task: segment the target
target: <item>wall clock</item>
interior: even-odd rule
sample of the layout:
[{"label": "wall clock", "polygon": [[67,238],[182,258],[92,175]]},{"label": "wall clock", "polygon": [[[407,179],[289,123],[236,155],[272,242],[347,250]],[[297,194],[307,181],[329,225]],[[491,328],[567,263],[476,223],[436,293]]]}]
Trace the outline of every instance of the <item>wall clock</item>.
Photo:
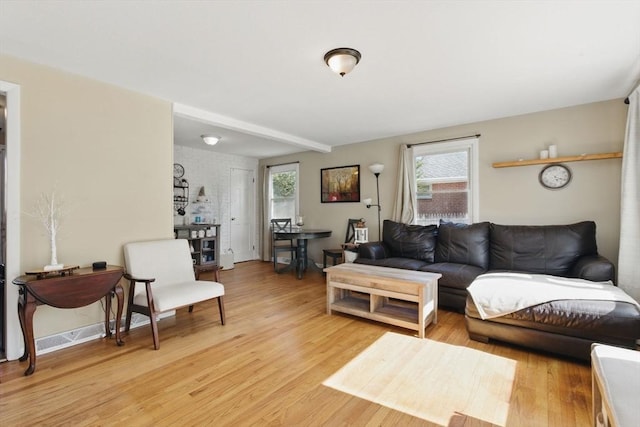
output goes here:
[{"label": "wall clock", "polygon": [[572,176],[571,170],[567,166],[560,164],[551,164],[544,167],[539,174],[539,181],[543,187],[550,189],[560,189],[566,187],[571,180]]},{"label": "wall clock", "polygon": [[181,164],[175,163],[174,162],[173,169],[173,174],[174,178],[181,178],[184,174],[184,168]]}]

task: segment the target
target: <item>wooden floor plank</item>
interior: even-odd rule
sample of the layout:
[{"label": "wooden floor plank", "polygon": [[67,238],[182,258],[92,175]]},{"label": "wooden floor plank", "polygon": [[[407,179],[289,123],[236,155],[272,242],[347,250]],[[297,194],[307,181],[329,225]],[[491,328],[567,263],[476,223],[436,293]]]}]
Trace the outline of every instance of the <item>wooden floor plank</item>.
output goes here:
[{"label": "wooden floor plank", "polygon": [[[270,263],[256,261],[237,264],[235,269],[221,272],[221,280],[225,285],[226,324],[221,326],[216,303],[198,304],[192,314],[180,309],[176,316],[159,321],[161,348],[154,352],[149,326],[138,327],[124,336],[126,345],[117,348],[112,339],[98,340],[40,356],[35,374],[24,378],[25,363],[13,361],[0,364],[0,425],[126,425],[147,426],[178,425],[214,425],[218,426],[269,425],[280,426],[319,425],[432,426],[432,421],[323,385],[325,381],[389,332],[414,338],[415,332],[341,314],[327,315],[324,279],[318,272],[309,272],[302,281],[292,274],[275,274]],[[426,328],[426,339],[475,350],[515,361],[516,366],[505,426],[550,426],[587,425],[590,419],[591,391],[589,367],[583,363],[493,342],[485,344],[469,340],[461,314],[439,309],[438,324]],[[475,361],[452,357],[446,368],[453,376],[461,365],[471,363],[477,376],[475,383],[487,382],[489,367]],[[451,413],[448,426],[487,426],[492,424],[467,414]],[[425,410],[445,404],[436,400],[425,403],[417,391],[403,402]],[[397,355],[415,366],[421,363],[409,345]],[[379,375],[388,375],[390,385],[400,391],[412,385],[393,383],[394,372],[380,368]],[[442,388],[441,399],[456,391],[443,384],[433,384]],[[481,400],[472,402],[476,411],[490,411]],[[498,395],[505,390],[492,390]]]}]

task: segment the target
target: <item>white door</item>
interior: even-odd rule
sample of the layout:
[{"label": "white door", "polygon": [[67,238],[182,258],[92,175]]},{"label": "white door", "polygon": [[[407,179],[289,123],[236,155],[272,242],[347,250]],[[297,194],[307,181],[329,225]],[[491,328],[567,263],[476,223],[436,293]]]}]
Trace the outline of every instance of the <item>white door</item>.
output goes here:
[{"label": "white door", "polygon": [[254,238],[255,210],[254,206],[255,192],[254,174],[252,170],[240,169],[232,168],[230,174],[230,199],[230,212],[231,216],[230,227],[230,240],[231,248],[234,253],[234,262],[240,262],[254,259]]}]

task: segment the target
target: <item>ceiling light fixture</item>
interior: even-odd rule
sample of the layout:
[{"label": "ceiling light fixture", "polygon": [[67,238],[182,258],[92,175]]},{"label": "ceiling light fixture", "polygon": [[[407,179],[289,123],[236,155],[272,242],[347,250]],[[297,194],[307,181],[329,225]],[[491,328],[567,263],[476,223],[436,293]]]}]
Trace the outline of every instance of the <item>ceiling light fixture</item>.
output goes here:
[{"label": "ceiling light fixture", "polygon": [[217,144],[220,140],[221,138],[217,136],[211,135],[201,135],[201,137],[205,143],[212,146]]},{"label": "ceiling light fixture", "polygon": [[351,48],[337,48],[325,53],[324,60],[331,70],[343,76],[351,71],[359,62],[361,58],[360,52]]}]

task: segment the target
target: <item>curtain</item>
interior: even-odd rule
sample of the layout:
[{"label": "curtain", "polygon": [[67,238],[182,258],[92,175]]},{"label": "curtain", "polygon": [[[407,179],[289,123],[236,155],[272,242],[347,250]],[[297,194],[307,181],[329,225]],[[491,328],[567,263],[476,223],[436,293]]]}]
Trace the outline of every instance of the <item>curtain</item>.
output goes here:
[{"label": "curtain", "polygon": [[640,301],[640,170],[640,85],[629,95],[629,105],[622,163],[620,240],[618,266],[618,285],[637,301]]},{"label": "curtain", "polygon": [[271,261],[271,240],[269,222],[269,188],[270,174],[268,166],[263,166],[262,189],[262,195],[261,200],[262,206],[261,230],[260,234],[262,243],[261,246],[261,257],[263,261]]},{"label": "curtain", "polygon": [[417,205],[415,175],[413,153],[413,149],[405,145],[400,145],[400,151],[398,173],[398,180],[395,204],[393,209],[392,220],[401,223],[411,224],[416,216]]}]

